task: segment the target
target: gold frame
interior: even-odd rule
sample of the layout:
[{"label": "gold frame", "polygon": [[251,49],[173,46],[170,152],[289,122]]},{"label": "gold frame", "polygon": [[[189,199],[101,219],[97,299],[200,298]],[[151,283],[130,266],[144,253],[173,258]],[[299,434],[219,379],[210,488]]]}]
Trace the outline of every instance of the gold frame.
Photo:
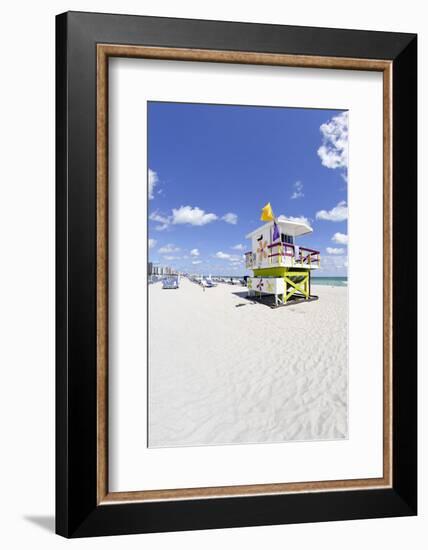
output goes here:
[{"label": "gold frame", "polygon": [[[392,487],[392,277],[392,61],[347,58],[226,51],[137,46],[128,46],[117,44],[97,44],[97,51],[97,505],[106,505],[111,503],[165,500],[180,500],[192,498],[212,498],[304,492],[388,488]],[[296,67],[377,71],[383,73],[383,229],[384,233],[383,296],[383,477],[379,478],[264,484],[234,486],[119,492],[109,492],[108,485],[108,238],[108,61],[109,57],[120,57],[265,65]]]}]

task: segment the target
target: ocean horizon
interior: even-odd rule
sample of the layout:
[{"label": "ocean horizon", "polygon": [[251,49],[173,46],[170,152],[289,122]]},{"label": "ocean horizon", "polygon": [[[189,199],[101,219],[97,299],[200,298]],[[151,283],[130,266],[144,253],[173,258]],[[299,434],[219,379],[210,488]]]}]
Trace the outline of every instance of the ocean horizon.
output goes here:
[{"label": "ocean horizon", "polygon": [[[311,285],[333,286],[342,287],[348,285],[348,276],[316,276],[318,277],[313,276],[311,279]],[[194,274],[195,276],[204,278],[205,279],[212,277],[214,278],[235,279],[241,280],[249,276],[246,274],[241,275],[237,274],[232,275],[228,274],[227,275],[221,274],[222,275],[214,274]],[[164,275],[164,277],[168,277],[168,275]]]},{"label": "ocean horizon", "polygon": [[[313,276],[311,278],[311,284],[313,285],[336,286],[340,287],[347,286],[348,282],[347,276],[321,276],[317,277]],[[212,274],[211,276],[214,277],[229,279],[233,278],[240,279],[244,279],[244,277],[248,276],[247,274],[239,275],[240,274],[228,275],[221,274],[223,275]],[[196,276],[200,276],[204,278],[210,277],[210,274],[200,274]]]},{"label": "ocean horizon", "polygon": [[311,280],[311,284],[313,285],[336,286],[347,286],[348,282],[348,280],[347,276],[333,276],[329,277],[312,277]]}]

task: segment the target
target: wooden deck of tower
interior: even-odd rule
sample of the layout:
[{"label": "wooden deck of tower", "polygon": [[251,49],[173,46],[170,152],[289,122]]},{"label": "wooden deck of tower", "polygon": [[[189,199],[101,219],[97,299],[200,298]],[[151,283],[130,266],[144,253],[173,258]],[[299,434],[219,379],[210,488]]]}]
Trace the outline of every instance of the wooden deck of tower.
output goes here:
[{"label": "wooden deck of tower", "polygon": [[311,295],[311,272],[320,267],[320,251],[297,245],[296,238],[312,232],[312,228],[307,224],[301,221],[294,221],[281,216],[277,219],[273,219],[245,236],[251,240],[251,250],[245,254],[246,268],[253,270],[253,276],[247,279],[248,297],[264,297],[271,296],[273,300],[273,307],[281,306],[314,300],[316,296]]}]

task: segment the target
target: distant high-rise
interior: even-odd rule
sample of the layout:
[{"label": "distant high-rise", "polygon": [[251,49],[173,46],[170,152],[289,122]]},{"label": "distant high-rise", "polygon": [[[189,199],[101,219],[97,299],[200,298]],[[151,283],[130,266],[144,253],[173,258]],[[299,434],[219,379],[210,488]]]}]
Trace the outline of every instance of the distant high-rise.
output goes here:
[{"label": "distant high-rise", "polygon": [[155,275],[159,276],[168,275],[172,275],[177,273],[177,270],[174,268],[169,266],[155,265],[154,266],[153,262],[148,262],[148,275]]}]

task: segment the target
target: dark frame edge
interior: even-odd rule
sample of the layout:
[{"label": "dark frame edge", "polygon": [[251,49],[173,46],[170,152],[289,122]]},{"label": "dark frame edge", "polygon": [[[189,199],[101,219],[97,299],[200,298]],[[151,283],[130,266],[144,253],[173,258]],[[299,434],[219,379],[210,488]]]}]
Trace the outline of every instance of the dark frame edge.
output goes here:
[{"label": "dark frame edge", "polygon": [[329,493],[329,507],[324,506],[325,492],[242,497],[223,499],[209,499],[144,503],[136,503],[110,504],[97,506],[69,537],[74,538],[186,531],[307,523],[317,523],[327,521],[349,521],[359,519],[374,519],[413,516],[414,512],[398,493],[393,489],[335,491]]},{"label": "dark frame edge", "polygon": [[[94,293],[96,272],[95,241],[96,233],[95,208],[95,193],[90,181],[95,181],[96,169],[91,173],[87,169],[95,155],[95,146],[85,148],[83,154],[80,148],[82,132],[86,132],[90,144],[95,134],[95,97],[91,103],[85,95],[85,84],[79,85],[83,60],[75,61],[82,52],[79,48],[80,40],[89,37],[70,11],[56,16],[56,256],[56,493],[55,504],[56,512],[55,533],[70,539],[80,524],[87,519],[96,507],[96,390],[96,377],[92,367],[96,358],[96,322]],[[81,113],[85,108],[94,114],[94,119],[82,128]],[[84,55],[88,60],[90,73],[95,77],[96,62],[83,47]]]},{"label": "dark frame edge", "polygon": [[68,394],[67,373],[68,369],[67,352],[68,299],[67,286],[68,252],[67,223],[67,142],[68,127],[67,114],[67,13],[56,15],[55,26],[55,40],[56,46],[55,69],[56,89],[55,112],[55,127],[56,131],[55,144],[56,154],[55,175],[56,179],[55,192],[56,215],[55,219],[56,229],[56,306],[55,315],[56,337],[56,348],[55,352],[56,360],[55,380],[56,396],[55,400],[56,420],[55,427],[56,449],[56,457],[55,478],[56,482],[55,501],[55,533],[65,536],[69,536],[68,477]]},{"label": "dark frame edge", "polygon": [[[417,271],[414,266],[403,265],[399,252],[405,245],[410,258],[417,258],[417,35],[413,34],[408,44],[393,61],[393,203],[393,378],[393,487],[413,512],[417,516],[417,305]],[[411,287],[415,290],[410,301],[404,289]],[[412,239],[406,238],[410,234]],[[404,323],[399,320],[405,319]]]}]

